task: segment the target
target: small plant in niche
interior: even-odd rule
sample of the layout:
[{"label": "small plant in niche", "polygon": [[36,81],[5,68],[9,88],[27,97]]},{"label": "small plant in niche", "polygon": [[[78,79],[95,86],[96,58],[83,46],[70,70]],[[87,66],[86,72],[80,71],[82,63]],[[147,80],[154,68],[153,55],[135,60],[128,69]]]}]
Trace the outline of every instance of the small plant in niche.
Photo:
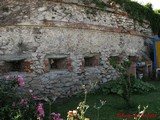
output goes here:
[{"label": "small plant in niche", "polygon": [[119,65],[122,61],[122,57],[120,56],[111,56],[109,59],[111,65],[112,65],[115,69],[118,63]]},{"label": "small plant in niche", "polygon": [[66,58],[49,58],[50,68],[50,69],[54,70],[59,69],[66,69]]}]

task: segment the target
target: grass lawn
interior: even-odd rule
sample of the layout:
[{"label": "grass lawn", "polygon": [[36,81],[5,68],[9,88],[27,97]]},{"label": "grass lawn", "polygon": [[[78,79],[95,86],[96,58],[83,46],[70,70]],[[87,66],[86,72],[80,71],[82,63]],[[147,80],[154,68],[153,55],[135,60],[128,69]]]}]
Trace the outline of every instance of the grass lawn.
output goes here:
[{"label": "grass lawn", "polygon": [[[93,108],[93,107],[96,102],[97,106],[99,104],[99,100],[106,100],[106,104],[100,109],[100,116],[99,120],[122,120],[122,118],[118,118],[117,115],[119,113],[127,114],[131,114],[133,115],[134,113],[137,114],[138,110],[137,108],[140,104],[142,107],[147,105],[149,106],[145,113],[148,114],[154,114],[158,115],[154,118],[144,118],[141,120],[160,120],[160,81],[151,81],[149,82],[153,84],[156,86],[157,90],[146,94],[133,95],[132,97],[133,107],[129,108],[127,108],[127,107],[124,100],[120,97],[116,95],[111,95],[93,94],[89,94],[87,97],[87,104],[90,106],[87,112],[86,113],[86,117],[88,117],[92,120],[97,120],[97,110]],[[64,120],[66,120],[67,112],[70,110],[75,110],[79,103],[79,102],[83,100],[83,96],[75,96],[77,97],[72,97],[71,99],[66,101],[66,102],[54,104],[52,107],[52,111],[53,111],[57,113],[59,112]],[[133,118],[131,119],[133,120]]]}]

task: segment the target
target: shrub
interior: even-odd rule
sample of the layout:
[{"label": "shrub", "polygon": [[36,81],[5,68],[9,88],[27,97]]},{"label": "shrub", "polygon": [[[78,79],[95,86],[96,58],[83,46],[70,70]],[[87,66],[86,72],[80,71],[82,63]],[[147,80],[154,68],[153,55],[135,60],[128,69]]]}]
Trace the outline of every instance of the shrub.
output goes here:
[{"label": "shrub", "polygon": [[32,90],[25,89],[24,86],[24,82],[22,77],[16,77],[12,79],[8,79],[8,80],[5,78],[0,79],[0,112],[0,116],[1,120],[22,120],[26,119],[31,120],[35,119],[36,115],[35,117],[36,106],[37,104],[33,98],[32,94]]},{"label": "shrub", "polygon": [[145,93],[150,91],[151,90],[155,89],[155,87],[154,86],[139,80],[132,76],[128,71],[131,65],[131,62],[129,61],[122,61],[122,62],[118,64],[117,65],[115,60],[114,57],[112,57],[108,60],[110,60],[110,64],[117,70],[118,73],[119,71],[119,78],[117,80],[108,82],[106,84],[102,85],[101,89],[102,93],[112,93],[120,95],[126,102],[127,106],[131,106],[131,95],[136,92],[136,93],[140,92],[138,93]]},{"label": "shrub", "polygon": [[147,82],[141,81],[143,80],[138,80],[136,79],[133,85],[133,93],[137,93],[142,94],[147,93],[156,89],[154,85]]},{"label": "shrub", "polygon": [[[132,93],[138,94],[142,94],[147,93],[151,91],[156,89],[155,86],[147,82],[145,82],[141,80],[137,79],[133,77],[131,77],[131,83],[132,89]],[[100,91],[104,94],[116,94],[122,90],[123,82],[123,80],[119,79],[115,80],[113,80],[108,82],[105,84],[101,86]]]}]

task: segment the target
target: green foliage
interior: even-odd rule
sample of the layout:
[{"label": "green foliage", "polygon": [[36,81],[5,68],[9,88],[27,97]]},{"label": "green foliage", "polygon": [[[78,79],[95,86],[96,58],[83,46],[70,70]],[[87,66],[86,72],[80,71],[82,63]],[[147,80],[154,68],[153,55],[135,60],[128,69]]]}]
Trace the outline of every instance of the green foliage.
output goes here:
[{"label": "green foliage", "polygon": [[153,85],[147,82],[143,82],[145,81],[135,79],[133,86],[133,93],[134,93],[138,94],[136,93],[142,94],[147,93],[151,91],[156,90],[156,87]]},{"label": "green foliage", "polygon": [[154,12],[152,8],[152,5],[148,3],[146,6],[141,5],[138,3],[134,1],[128,0],[111,0],[117,3],[118,4],[120,4],[123,9],[133,18],[140,21],[141,23],[144,19],[145,20],[149,21],[152,29],[153,33],[158,34],[158,33],[160,30],[160,15]]},{"label": "green foliage", "polygon": [[131,77],[127,75],[128,69],[130,67],[131,63],[130,61],[125,61],[119,64],[116,63],[116,61],[115,57],[110,57],[110,60],[109,58],[110,63],[116,70],[120,72],[120,76],[117,80],[113,80],[106,83],[107,84],[102,85],[101,89],[102,93],[107,94],[111,93],[120,95],[122,96],[124,94],[139,93],[141,94],[146,93],[152,90],[155,90],[155,86],[146,82],[140,80],[135,78],[136,77],[131,76]]},{"label": "green foliage", "polygon": [[22,115],[20,110],[16,113],[18,114],[11,119],[14,120],[22,120],[23,119],[23,115]]},{"label": "green foliage", "polygon": [[[148,3],[145,5],[144,6],[140,4],[135,1],[127,0],[111,0],[111,1],[116,3],[120,5],[122,9],[126,11],[129,15],[132,18],[139,21],[141,23],[144,21],[142,20],[146,20],[150,22],[150,25],[154,34],[158,34],[158,33],[160,30],[160,15],[158,11],[153,11],[152,4],[150,3]],[[108,7],[112,7],[110,5],[105,3],[101,0],[83,0],[84,4],[89,4],[94,3],[96,6],[97,7],[103,10],[104,10]]]},{"label": "green foliage", "polygon": [[0,116],[2,120],[9,119],[16,114],[16,111],[14,111],[14,107],[12,107],[13,101],[17,101],[18,98],[14,97],[16,95],[15,93],[15,89],[13,89],[17,86],[16,81],[6,81],[5,79],[1,79],[0,82],[0,99],[1,97],[0,104]]},{"label": "green foliage", "polygon": [[[132,93],[139,94],[143,94],[147,93],[156,89],[155,86],[147,82],[141,81],[143,80],[136,79],[133,77],[131,77],[131,83],[132,89]],[[102,86],[100,90],[103,94],[122,94],[124,92],[122,87],[123,85],[123,80],[121,79],[117,79],[119,80],[114,80],[110,81],[103,85]]]},{"label": "green foliage", "polygon": [[[32,97],[29,92],[29,91],[22,88],[18,87],[18,83],[17,80],[7,80],[4,78],[5,79],[0,79],[0,112],[0,116],[1,120],[22,120],[26,119],[30,120],[34,119],[34,114],[36,110],[36,103],[32,98]],[[23,103],[22,101],[23,99]]]},{"label": "green foliage", "polygon": [[86,4],[90,5],[90,4],[94,3],[96,6],[97,7],[103,10],[104,10],[108,7],[111,7],[109,5],[105,3],[101,0],[83,0],[83,3]]},{"label": "green foliage", "polygon": [[108,5],[101,0],[93,0],[93,1],[96,5],[98,7],[104,10],[107,6],[108,8]]},{"label": "green foliage", "polygon": [[116,68],[117,66],[116,62],[115,57],[111,56],[109,59],[109,61],[113,68]]},{"label": "green foliage", "polygon": [[155,11],[155,13],[160,14],[160,9],[158,9],[153,11]]},{"label": "green foliage", "polygon": [[153,10],[152,4],[150,3],[148,3],[144,6],[150,9],[151,10]]},{"label": "green foliage", "polygon": [[128,106],[131,106],[131,95],[134,93],[139,93],[137,92],[142,93],[149,92],[151,90],[156,88],[154,86],[139,80],[135,79],[135,77],[133,77],[128,74],[128,70],[131,64],[131,62],[129,61],[124,61],[118,64],[116,64],[116,62],[115,57],[110,57],[110,59],[109,60],[111,65],[119,72],[120,76],[118,79],[118,80],[107,82],[106,84],[102,85],[101,91],[104,93],[106,92],[107,94],[109,93],[113,93],[118,95],[122,97],[126,102]]},{"label": "green foliage", "polygon": [[127,106],[131,106],[131,99],[132,89],[131,78],[127,73],[129,68],[131,64],[131,62],[129,61],[124,61],[119,64],[117,64],[116,63],[115,68],[120,74],[119,81],[121,81],[121,85],[120,88],[122,88],[118,90],[116,94],[120,95],[126,102]]}]

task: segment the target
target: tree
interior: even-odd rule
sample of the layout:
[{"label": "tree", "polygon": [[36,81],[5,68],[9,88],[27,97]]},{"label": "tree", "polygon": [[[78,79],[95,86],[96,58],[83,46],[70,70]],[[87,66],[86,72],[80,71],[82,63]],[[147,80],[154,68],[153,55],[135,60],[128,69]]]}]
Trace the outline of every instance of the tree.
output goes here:
[{"label": "tree", "polygon": [[156,11],[154,12],[160,14],[160,9],[153,10]]},{"label": "tree", "polygon": [[153,10],[152,3],[148,2],[150,3],[148,3],[144,6],[148,8],[148,9]]}]

